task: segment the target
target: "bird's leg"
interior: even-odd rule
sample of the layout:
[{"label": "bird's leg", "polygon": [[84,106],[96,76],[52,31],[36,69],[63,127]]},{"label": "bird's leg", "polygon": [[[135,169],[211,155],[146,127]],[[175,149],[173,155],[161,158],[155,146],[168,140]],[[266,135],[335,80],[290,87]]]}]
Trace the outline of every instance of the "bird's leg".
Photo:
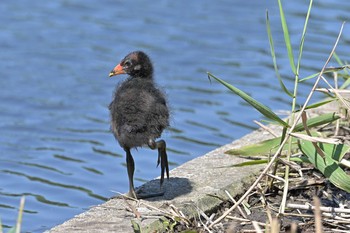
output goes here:
[{"label": "bird's leg", "polygon": [[[164,177],[165,171],[168,179],[169,179],[169,171],[167,155],[166,150],[166,144],[164,140],[157,141],[157,142],[152,139],[150,139],[148,143],[148,146],[152,149],[158,149],[158,155],[157,166],[161,165],[161,174],[160,185],[161,187],[164,181]],[[164,195],[164,191],[162,191],[155,193],[151,193],[143,194],[137,193],[137,198],[143,199],[148,198],[160,196],[162,196]]]},{"label": "bird's leg", "polygon": [[137,196],[134,188],[133,177],[135,168],[134,161],[134,160],[131,153],[129,148],[125,148],[126,153],[126,157],[127,169],[129,181],[129,192],[128,194],[129,196],[134,198],[137,199]]},{"label": "bird's leg", "polygon": [[169,171],[168,160],[166,150],[166,144],[164,140],[160,140],[156,142],[154,139],[149,139],[148,146],[152,149],[158,149],[158,155],[157,166],[161,165],[161,172],[160,185],[161,187],[164,181],[164,175],[166,172],[167,178],[168,180],[169,178]]}]

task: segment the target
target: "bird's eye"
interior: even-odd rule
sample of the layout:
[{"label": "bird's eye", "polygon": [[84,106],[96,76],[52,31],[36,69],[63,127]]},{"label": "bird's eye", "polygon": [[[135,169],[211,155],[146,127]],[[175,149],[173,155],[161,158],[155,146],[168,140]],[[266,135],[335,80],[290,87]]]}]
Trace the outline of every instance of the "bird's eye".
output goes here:
[{"label": "bird's eye", "polygon": [[131,62],[130,60],[126,60],[123,65],[125,67],[130,67],[132,63]]}]

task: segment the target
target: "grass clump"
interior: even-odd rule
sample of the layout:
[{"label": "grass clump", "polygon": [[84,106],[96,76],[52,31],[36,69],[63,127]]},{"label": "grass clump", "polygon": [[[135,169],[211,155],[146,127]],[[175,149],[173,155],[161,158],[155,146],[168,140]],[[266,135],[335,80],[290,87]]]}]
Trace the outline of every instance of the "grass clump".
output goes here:
[{"label": "grass clump", "polygon": [[[300,67],[304,46],[305,37],[313,3],[311,0],[306,14],[305,21],[297,53],[293,51],[288,28],[281,0],[278,0],[279,9],[285,44],[291,70],[294,77],[294,90],[289,90],[286,86],[278,68],[268,11],[266,13],[266,24],[272,59],[276,75],[283,93],[291,99],[291,116],[287,119],[282,119],[267,106],[254,99],[243,91],[219,78],[208,71],[208,77],[217,81],[244,100],[274,124],[281,126],[282,130],[280,135],[269,140],[237,149],[230,150],[225,153],[237,156],[257,156],[258,159],[234,165],[235,166],[249,166],[255,164],[267,163],[267,165],[258,178],[240,199],[220,217],[211,223],[209,228],[220,222],[254,192],[260,187],[262,195],[271,192],[277,187],[282,191],[280,203],[275,217],[269,214],[269,222],[267,229],[276,224],[274,219],[281,220],[281,216],[286,216],[287,200],[290,191],[291,169],[296,164],[310,164],[330,182],[340,190],[350,194],[350,185],[349,162],[346,155],[350,152],[349,139],[339,134],[339,128],[343,126],[347,127],[349,122],[347,113],[350,109],[348,93],[345,89],[349,86],[350,82],[348,71],[349,66],[340,60],[335,51],[345,23],[340,26],[340,31],[332,50],[321,71],[304,78],[300,77]],[[299,83],[314,80],[313,86],[305,102],[301,108],[297,108],[298,90]],[[313,94],[319,91],[327,94],[327,99],[315,104],[310,104]],[[324,105],[334,103],[338,107],[330,112],[323,111]],[[333,74],[335,86],[332,86],[324,76],[325,72]],[[319,129],[331,125],[334,130],[332,134],[323,132]],[[334,56],[340,67],[329,67],[329,62]],[[338,77],[345,77],[345,82],[338,88]],[[323,81],[325,87],[319,87]],[[294,58],[294,54],[298,54],[297,59]],[[262,182],[265,187],[261,188]],[[312,112],[319,112],[313,115]],[[346,133],[350,134],[350,130]]]}]

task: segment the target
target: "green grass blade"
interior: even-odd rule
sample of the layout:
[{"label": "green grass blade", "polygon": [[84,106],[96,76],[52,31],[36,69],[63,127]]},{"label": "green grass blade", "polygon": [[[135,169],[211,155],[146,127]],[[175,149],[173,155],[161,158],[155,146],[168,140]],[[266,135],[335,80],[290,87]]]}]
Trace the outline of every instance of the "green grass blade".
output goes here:
[{"label": "green grass blade", "polygon": [[[329,123],[330,123],[336,120],[340,119],[340,116],[335,113],[328,113],[319,116],[308,119],[306,123],[309,128],[315,127]],[[293,131],[294,132],[303,131],[304,129],[303,123],[300,123],[296,125]]]},{"label": "green grass blade", "polygon": [[20,204],[18,216],[16,224],[16,233],[20,233],[21,232],[22,220],[24,208],[25,200],[25,196],[22,196],[20,202]]},{"label": "green grass blade", "polygon": [[310,75],[304,78],[299,80],[299,82],[304,82],[305,81],[319,76],[320,73],[316,73],[311,75]]},{"label": "green grass blade", "polygon": [[[329,99],[315,103],[307,106],[305,109],[312,109],[317,108],[321,106],[325,105],[334,101],[336,101],[336,98],[333,98]],[[301,110],[299,109],[297,110],[295,111],[298,112]]]},{"label": "green grass blade", "polygon": [[[317,151],[312,143],[307,141],[302,141],[299,145],[300,149],[303,153],[303,154],[307,156],[310,161],[323,175],[329,179],[332,184],[339,188],[348,192],[350,192],[350,177],[339,165],[338,161],[337,161],[332,158],[337,158],[342,157],[341,153],[345,153],[349,151],[349,147],[344,147],[345,145],[318,144],[325,154],[325,158],[318,154]],[[342,148],[338,149],[340,145]]]},{"label": "green grass blade", "polygon": [[[239,148],[231,149],[225,152],[226,154],[238,156],[265,156],[270,155],[275,153],[280,145],[282,140],[282,137],[278,137],[274,138],[262,141],[255,144],[246,145]],[[294,137],[292,137],[292,150],[293,150],[297,149],[297,145],[298,139]],[[317,134],[313,132],[311,132],[312,137],[313,136],[317,136]],[[285,152],[282,150],[281,155]]]},{"label": "green grass blade", "polygon": [[342,144],[337,145],[327,144],[323,144],[319,147],[326,153],[324,154],[331,155],[332,157],[332,159],[338,162],[340,162],[346,153],[349,152],[350,148],[348,145]]},{"label": "green grass blade", "polygon": [[[267,159],[260,159],[258,160],[253,160],[240,163],[231,165],[228,167],[242,167],[256,165],[265,164],[269,162],[269,160]],[[299,157],[291,157],[290,160],[296,162],[310,163],[309,159],[305,156],[301,156]]]},{"label": "green grass blade", "polygon": [[[277,150],[280,145],[281,141],[281,137],[277,137],[277,138],[270,139],[259,142],[258,143],[249,145],[234,149],[230,149],[224,153],[231,155],[248,156],[264,156],[274,154]],[[292,143],[296,144],[297,140],[293,138],[293,139]]]},{"label": "green grass blade", "polygon": [[279,7],[280,13],[281,22],[284,35],[285,42],[288,54],[289,62],[290,60],[290,65],[292,70],[295,75],[297,74],[296,68],[294,60],[293,51],[291,44],[288,28],[285,17],[282,5],[281,0],[278,0]]},{"label": "green grass blade", "polygon": [[217,81],[225,86],[234,93],[239,96],[249,104],[252,106],[262,114],[269,119],[274,121],[283,126],[288,127],[289,127],[289,125],[274,113],[271,109],[257,101],[247,94],[230,84],[226,82],[221,79],[216,77],[210,73],[208,71],[208,77],[210,80],[210,77],[215,79]]},{"label": "green grass blade", "polygon": [[[342,62],[341,60],[337,54],[335,52],[333,56],[334,57],[339,65],[343,67],[347,67],[348,64],[344,64],[343,60]],[[340,88],[341,89],[346,89],[350,84],[350,79],[347,79],[342,85]],[[345,74],[349,75],[349,73],[347,69],[344,69]]]},{"label": "green grass blade", "polygon": [[[338,53],[334,52],[333,56],[336,60],[339,65],[341,66],[345,66],[344,62],[343,62],[337,54]],[[350,73],[348,72],[346,71],[346,73]]]},{"label": "green grass blade", "polygon": [[305,20],[304,26],[300,43],[299,50],[299,54],[297,64],[297,72],[299,73],[300,64],[303,50],[304,43],[305,39],[306,31],[310,14],[312,6],[313,0],[310,0],[309,6]]},{"label": "green grass blade", "polygon": [[[345,89],[349,87],[350,83],[350,79],[348,78],[341,86],[339,89]],[[344,70],[346,74],[346,75],[350,75],[349,74],[347,71],[348,67],[349,69],[348,65],[343,66],[347,68],[347,69],[344,69]]]},{"label": "green grass blade", "polygon": [[229,166],[232,167],[241,167],[248,166],[257,165],[264,164],[268,163],[268,160],[266,159],[262,159],[258,160],[253,160],[240,163]]},{"label": "green grass blade", "polygon": [[270,24],[268,13],[268,11],[266,11],[266,20],[267,32],[270,45],[270,50],[272,58],[275,71],[277,77],[281,87],[283,91],[291,97],[293,97],[293,94],[288,90],[284,84],[279,72],[278,69],[275,52],[273,39],[272,36]]},{"label": "green grass blade", "polygon": [[[343,66],[337,67],[326,68],[323,73],[323,74],[337,72],[341,70],[344,70],[347,74],[347,69],[349,69],[350,67],[350,65],[341,65]],[[299,82],[302,82],[313,78],[319,76],[320,73],[316,73],[311,75],[310,75],[304,78],[299,80]]]},{"label": "green grass blade", "polygon": [[291,157],[290,160],[295,162],[304,163],[310,163],[310,161],[307,156],[303,155],[299,157]]}]

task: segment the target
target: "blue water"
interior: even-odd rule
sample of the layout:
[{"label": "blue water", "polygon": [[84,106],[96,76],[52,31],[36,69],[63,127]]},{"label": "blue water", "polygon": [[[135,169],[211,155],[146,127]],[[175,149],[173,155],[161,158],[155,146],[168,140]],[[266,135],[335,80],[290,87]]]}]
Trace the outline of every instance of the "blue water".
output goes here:
[{"label": "blue water", "polygon": [[[258,127],[251,121],[262,118],[259,114],[214,81],[209,82],[205,72],[209,71],[244,90],[276,111],[289,109],[290,99],[280,91],[272,65],[265,23],[265,12],[268,8],[273,29],[279,67],[289,89],[293,86],[293,79],[286,53],[278,14],[277,1],[164,1],[155,2],[143,1],[28,1],[5,1],[0,4],[0,132],[0,215],[5,230],[14,225],[21,195],[26,197],[23,231],[42,232],[115,195],[114,191],[127,192],[128,184],[124,154],[109,130],[109,113],[107,107],[111,100],[115,85],[125,77],[108,78],[109,71],[130,51],[143,50],[149,54],[154,63],[157,83],[166,91],[172,110],[171,127],[162,135],[169,147],[169,158],[172,168],[242,136]],[[350,1],[315,1],[306,41],[301,72],[302,77],[319,71],[329,54],[342,22],[349,19]],[[145,148],[133,152],[136,165],[135,181],[137,186],[159,175],[160,171],[156,166],[157,153]],[[298,47],[306,10],[308,6],[307,1],[284,1],[285,9],[294,48]],[[350,27],[346,26],[337,51],[341,58],[349,60]],[[302,103],[310,88],[310,83],[300,85],[300,103]]]}]

